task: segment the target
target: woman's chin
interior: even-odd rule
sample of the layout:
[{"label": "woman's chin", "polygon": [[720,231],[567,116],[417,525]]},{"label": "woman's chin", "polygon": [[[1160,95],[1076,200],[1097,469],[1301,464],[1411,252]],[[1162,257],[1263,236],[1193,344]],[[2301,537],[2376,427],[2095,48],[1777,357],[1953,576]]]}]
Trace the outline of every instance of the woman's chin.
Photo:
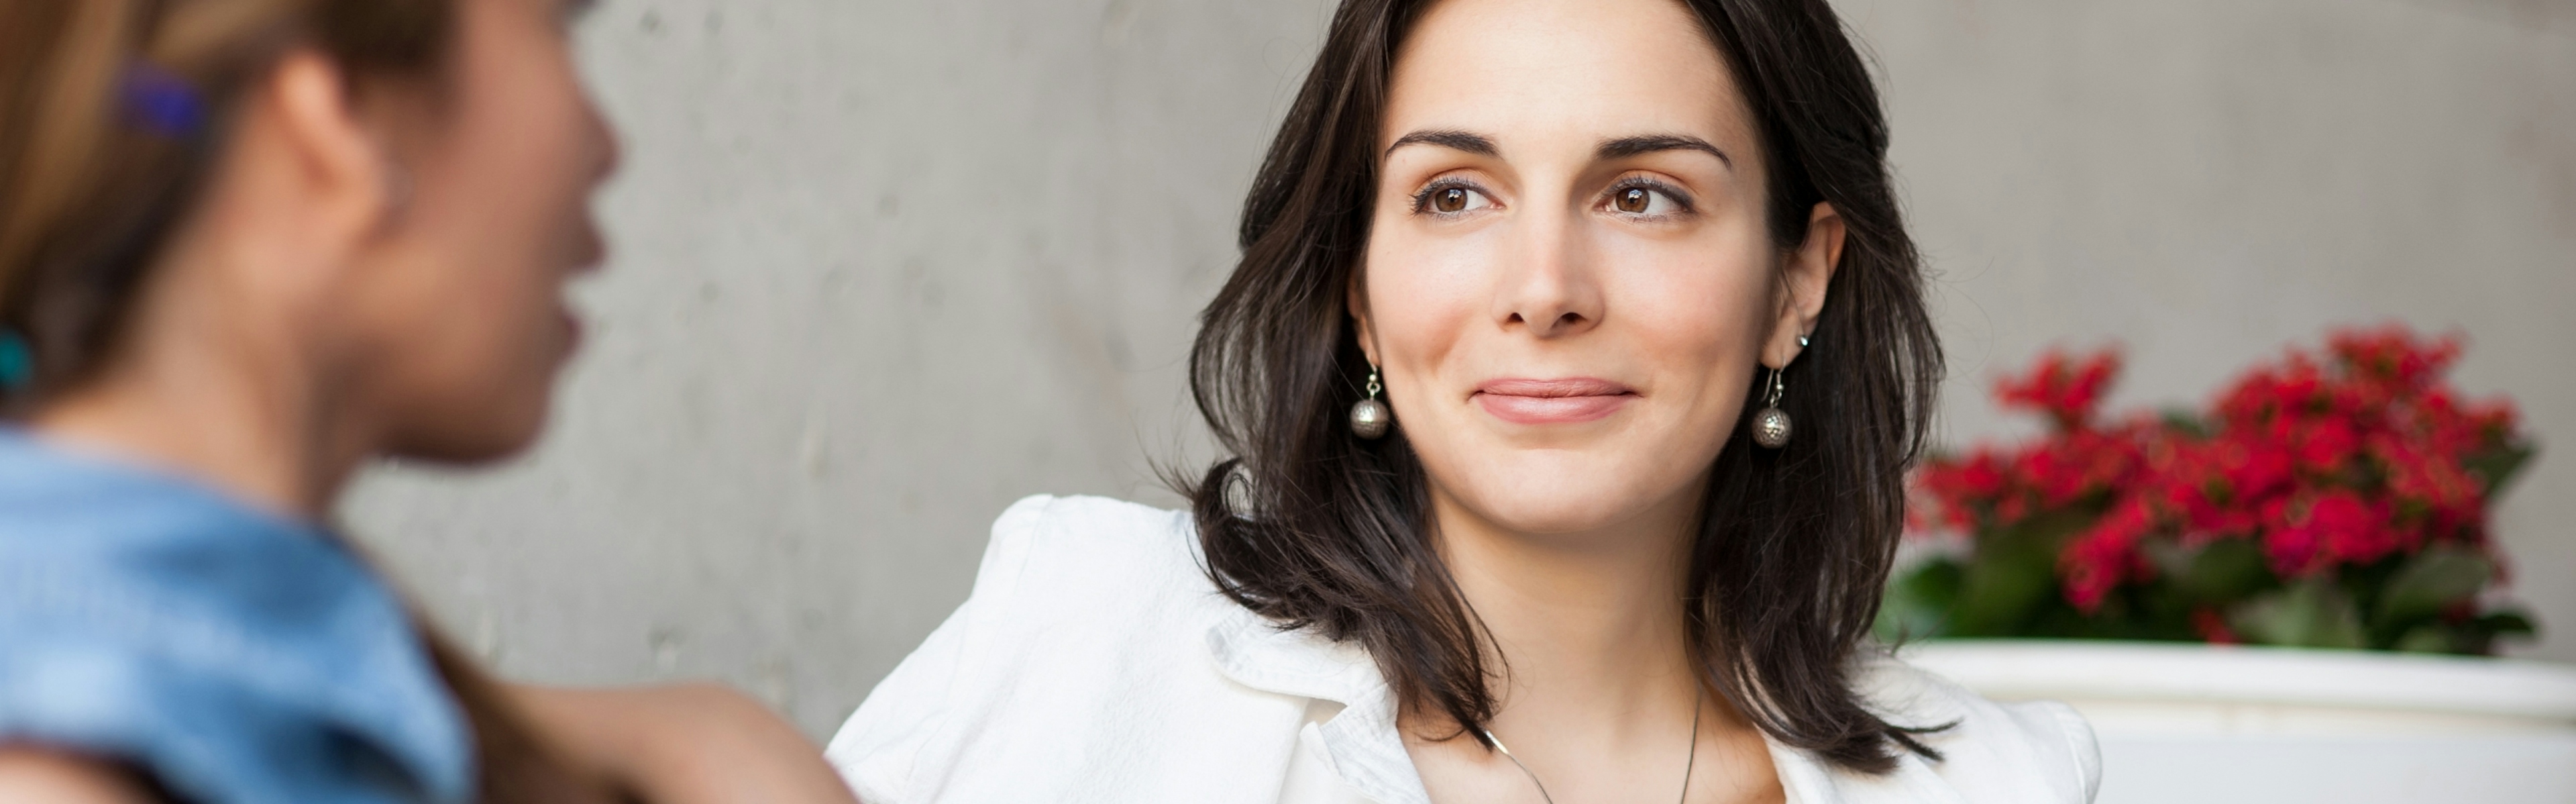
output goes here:
[{"label": "woman's chin", "polygon": [[1568,483],[1546,491],[1515,489],[1459,501],[1481,518],[1504,532],[1542,536],[1589,534],[1617,529],[1636,521],[1656,507],[1656,501],[1586,483]]},{"label": "woman's chin", "polygon": [[1698,485],[1705,484],[1705,471],[1691,472],[1682,467],[1707,465],[1709,459],[1690,460],[1685,449],[1655,449],[1617,436],[1578,446],[1519,448],[1488,444],[1451,451],[1424,449],[1421,453],[1431,478],[1451,478],[1442,494],[1480,519],[1505,530],[1531,534],[1574,534],[1618,528],[1660,511],[1686,498],[1695,499]]},{"label": "woman's chin", "polygon": [[472,415],[458,416],[453,421],[417,423],[393,439],[388,452],[405,459],[451,466],[472,466],[495,463],[515,458],[533,448],[540,439],[549,420],[549,398],[542,396],[535,400],[488,406]]}]

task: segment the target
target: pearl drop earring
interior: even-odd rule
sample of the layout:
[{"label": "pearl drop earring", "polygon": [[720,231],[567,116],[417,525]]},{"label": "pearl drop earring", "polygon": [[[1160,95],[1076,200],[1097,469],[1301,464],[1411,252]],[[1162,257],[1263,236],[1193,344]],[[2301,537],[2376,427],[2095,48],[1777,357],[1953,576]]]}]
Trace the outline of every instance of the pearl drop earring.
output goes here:
[{"label": "pearl drop earring", "polygon": [[1384,436],[1392,422],[1392,410],[1377,398],[1382,389],[1377,368],[1372,364],[1366,386],[1366,397],[1354,404],[1349,413],[1349,419],[1353,434],[1362,440],[1374,440]]},{"label": "pearl drop earring", "polygon": [[1772,370],[1772,382],[1764,402],[1764,407],[1757,411],[1752,420],[1752,434],[1755,442],[1760,446],[1771,449],[1780,449],[1788,443],[1793,433],[1792,419],[1777,406],[1784,391],[1781,370],[1776,368]]}]

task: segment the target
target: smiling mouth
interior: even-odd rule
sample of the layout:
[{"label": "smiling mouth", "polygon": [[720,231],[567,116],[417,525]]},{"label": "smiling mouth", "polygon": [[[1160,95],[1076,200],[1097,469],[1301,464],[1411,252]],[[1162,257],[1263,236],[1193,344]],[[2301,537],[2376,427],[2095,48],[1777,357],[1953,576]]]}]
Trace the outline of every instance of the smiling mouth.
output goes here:
[{"label": "smiling mouth", "polygon": [[1488,413],[1507,422],[1528,425],[1569,424],[1593,421],[1607,417],[1640,397],[1634,390],[1618,383],[1591,378],[1509,379],[1489,381],[1477,387],[1470,399]]}]

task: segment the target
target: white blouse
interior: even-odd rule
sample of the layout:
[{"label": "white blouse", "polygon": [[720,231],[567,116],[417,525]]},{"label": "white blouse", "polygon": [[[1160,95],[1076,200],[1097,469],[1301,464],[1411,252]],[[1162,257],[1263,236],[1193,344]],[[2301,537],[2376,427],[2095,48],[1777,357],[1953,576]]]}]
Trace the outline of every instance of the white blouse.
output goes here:
[{"label": "white blouse", "polygon": [[[1429,803],[1395,725],[1393,695],[1363,650],[1303,632],[1283,632],[1219,594],[1202,570],[1190,515],[1107,499],[1037,497],[1019,500],[998,519],[970,598],[877,688],[831,741],[826,755],[867,804],[954,802]],[[1877,659],[1863,672],[1862,691],[1893,723],[1957,726],[1924,739],[1945,757],[1937,762],[1904,753],[1895,771],[1879,777],[1847,773],[1774,741],[1770,752],[1788,801],[1800,804],[1922,802],[2059,804],[2090,801],[2098,783],[2100,757],[2090,728],[2072,709],[2057,703],[1998,704],[1890,659]]]}]

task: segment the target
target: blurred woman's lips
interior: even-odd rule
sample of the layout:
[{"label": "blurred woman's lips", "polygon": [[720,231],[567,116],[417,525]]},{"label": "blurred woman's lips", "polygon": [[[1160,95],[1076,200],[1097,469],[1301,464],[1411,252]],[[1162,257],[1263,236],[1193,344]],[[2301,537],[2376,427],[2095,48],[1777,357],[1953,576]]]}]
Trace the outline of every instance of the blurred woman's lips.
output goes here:
[{"label": "blurred woman's lips", "polygon": [[586,326],[580,317],[566,308],[557,308],[557,322],[564,334],[562,350],[568,356],[579,350],[586,336]]},{"label": "blurred woman's lips", "polygon": [[1477,387],[1471,399],[1488,413],[1510,423],[1530,425],[1578,423],[1597,420],[1613,414],[1638,397],[1632,389],[1620,384],[1592,378],[1568,378],[1564,379],[1506,379],[1489,381]]}]

